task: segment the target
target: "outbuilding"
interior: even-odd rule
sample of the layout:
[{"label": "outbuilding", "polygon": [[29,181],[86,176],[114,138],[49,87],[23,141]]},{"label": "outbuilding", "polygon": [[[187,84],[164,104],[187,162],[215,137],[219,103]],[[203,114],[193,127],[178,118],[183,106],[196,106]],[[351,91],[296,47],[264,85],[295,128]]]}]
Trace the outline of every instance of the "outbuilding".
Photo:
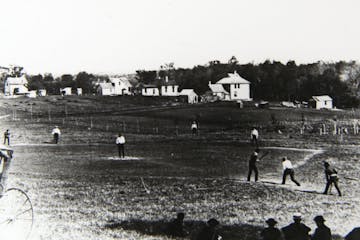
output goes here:
[{"label": "outbuilding", "polygon": [[64,88],[60,88],[60,93],[62,96],[71,95],[72,93],[72,88],[70,87],[66,87]]},{"label": "outbuilding", "polygon": [[313,96],[309,101],[310,105],[314,108],[319,109],[332,109],[333,107],[333,100],[330,96],[326,95],[321,95],[323,96]]},{"label": "outbuilding", "polygon": [[28,82],[25,76],[20,76],[22,77],[9,77],[5,80],[4,93],[7,96],[19,95],[23,95],[27,93],[28,92],[28,88],[26,87],[28,83]]},{"label": "outbuilding", "polygon": [[198,103],[198,96],[193,89],[182,89],[182,91],[178,94],[181,96],[187,96],[187,102],[191,104]]}]

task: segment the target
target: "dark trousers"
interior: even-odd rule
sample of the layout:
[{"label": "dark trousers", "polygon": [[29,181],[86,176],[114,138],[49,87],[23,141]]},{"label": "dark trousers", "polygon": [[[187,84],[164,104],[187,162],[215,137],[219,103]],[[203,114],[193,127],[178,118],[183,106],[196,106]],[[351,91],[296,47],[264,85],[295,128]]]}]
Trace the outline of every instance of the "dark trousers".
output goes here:
[{"label": "dark trousers", "polygon": [[8,144],[9,146],[10,144],[10,138],[9,137],[5,137],[4,140],[4,144],[5,146],[7,140]]},{"label": "dark trousers", "polygon": [[251,140],[251,144],[254,145],[258,146],[258,140],[256,136],[257,135],[252,135]]},{"label": "dark trousers", "polygon": [[283,177],[282,184],[285,184],[287,176],[288,175],[290,175],[291,180],[298,186],[300,186],[300,183],[296,181],[294,176],[295,174],[294,170],[292,169],[287,169],[289,168],[285,169],[283,173]]},{"label": "dark trousers", "polygon": [[197,128],[192,128],[192,133],[193,135],[197,135]]},{"label": "dark trousers", "polygon": [[123,157],[124,158],[125,157],[124,150],[124,144],[117,144],[118,148],[118,153],[120,158]]},{"label": "dark trousers", "polygon": [[255,181],[258,181],[258,170],[256,166],[257,165],[249,165],[249,169],[248,174],[247,181],[250,181],[251,175],[253,170],[255,173]]},{"label": "dark trousers", "polygon": [[336,177],[329,177],[331,178],[327,181],[325,191],[324,189],[324,194],[327,194],[330,187],[330,186],[334,185],[337,191],[339,196],[341,196],[342,195],[340,190],[338,186],[338,178]]},{"label": "dark trousers", "polygon": [[54,142],[56,145],[59,141],[59,135],[60,134],[56,133],[54,135]]}]

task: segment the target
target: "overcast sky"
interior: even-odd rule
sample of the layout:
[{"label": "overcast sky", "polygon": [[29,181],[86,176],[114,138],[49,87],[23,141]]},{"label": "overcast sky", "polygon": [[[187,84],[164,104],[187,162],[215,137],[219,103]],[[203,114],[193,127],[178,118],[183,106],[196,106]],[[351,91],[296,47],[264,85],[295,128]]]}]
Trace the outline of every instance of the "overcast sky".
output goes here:
[{"label": "overcast sky", "polygon": [[360,1],[356,0],[193,0],[0,0],[0,44],[0,66],[15,64],[23,66],[27,72],[32,74],[49,72],[57,74],[85,71],[93,73],[132,73],[139,69],[156,70],[163,63],[174,62],[176,67],[191,67],[205,64],[211,60],[219,60],[225,63],[232,55],[236,56],[240,63],[259,63],[267,59],[281,61],[285,63],[289,60],[295,60],[298,64],[318,61],[359,60],[360,52]]}]

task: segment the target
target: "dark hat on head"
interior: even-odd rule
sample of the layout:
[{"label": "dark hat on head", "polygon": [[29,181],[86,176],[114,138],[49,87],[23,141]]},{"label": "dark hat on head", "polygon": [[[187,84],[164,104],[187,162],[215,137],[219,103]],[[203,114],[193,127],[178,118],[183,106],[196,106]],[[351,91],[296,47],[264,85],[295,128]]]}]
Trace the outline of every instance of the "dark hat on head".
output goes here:
[{"label": "dark hat on head", "polygon": [[323,216],[319,215],[315,217],[314,220],[316,222],[325,222],[325,218],[324,220]]},{"label": "dark hat on head", "polygon": [[207,221],[207,224],[211,226],[216,226],[220,223],[214,218],[211,218],[211,219]]},{"label": "dark hat on head", "polygon": [[330,166],[330,164],[326,161],[323,162],[324,166]]},{"label": "dark hat on head", "polygon": [[275,219],[271,218],[270,218],[265,221],[268,225],[273,226],[277,224],[277,221]]},{"label": "dark hat on head", "polygon": [[257,148],[256,147],[255,152],[259,153],[261,151],[259,150],[261,149]]}]

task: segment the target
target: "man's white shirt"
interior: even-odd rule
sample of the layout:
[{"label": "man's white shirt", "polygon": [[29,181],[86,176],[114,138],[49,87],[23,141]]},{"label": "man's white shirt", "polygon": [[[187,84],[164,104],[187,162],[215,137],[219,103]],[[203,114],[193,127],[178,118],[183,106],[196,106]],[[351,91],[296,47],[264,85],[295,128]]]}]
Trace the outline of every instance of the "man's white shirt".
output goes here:
[{"label": "man's white shirt", "polygon": [[125,137],[123,136],[119,136],[121,137],[117,137],[116,140],[116,144],[125,144],[126,140],[125,142]]}]

